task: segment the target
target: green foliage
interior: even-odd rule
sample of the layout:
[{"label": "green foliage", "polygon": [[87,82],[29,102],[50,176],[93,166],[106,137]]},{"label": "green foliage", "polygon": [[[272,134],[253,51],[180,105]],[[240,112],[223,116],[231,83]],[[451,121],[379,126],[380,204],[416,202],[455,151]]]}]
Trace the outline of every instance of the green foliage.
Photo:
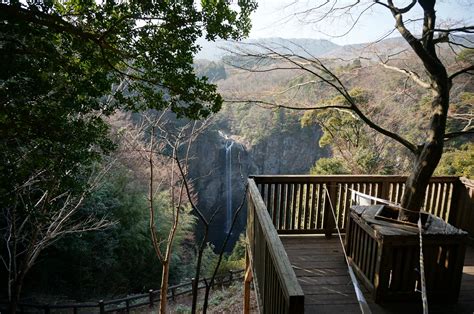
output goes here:
[{"label": "green foliage", "polygon": [[[41,172],[44,185],[59,186],[62,192],[74,185],[83,188],[85,184],[77,177],[78,173],[99,157],[101,153],[107,153],[114,146],[107,138],[107,127],[102,118],[118,108],[144,109],[149,108],[160,109],[169,107],[180,116],[199,118],[219,110],[223,100],[213,85],[208,83],[206,78],[196,76],[192,65],[194,53],[199,49],[195,42],[205,29],[208,38],[240,38],[249,32],[249,15],[257,5],[252,1],[239,1],[239,11],[234,11],[226,1],[203,1],[203,10],[198,10],[192,1],[150,2],[146,1],[115,3],[110,1],[100,2],[34,2],[20,3],[15,1],[8,4],[0,4],[0,62],[2,66],[0,77],[0,157],[1,171],[4,176],[0,189],[5,203],[14,204],[12,191],[27,182],[31,175]],[[123,83],[125,78],[129,81],[123,89]]]},{"label": "green foliage", "polygon": [[[6,225],[25,222],[22,233],[4,237],[13,240],[6,244],[22,251],[11,264],[20,266],[12,271],[14,280],[8,283],[20,288],[22,278],[37,257],[27,249],[46,239],[40,250],[56,239],[47,232],[50,223],[65,206],[81,197],[90,187],[90,175],[93,164],[115,147],[108,137],[108,127],[104,118],[118,109],[160,109],[169,108],[178,115],[196,119],[204,117],[220,109],[222,102],[215,85],[209,83],[206,77],[197,76],[192,64],[194,55],[199,49],[195,41],[205,32],[208,39],[239,39],[248,34],[250,27],[250,14],[257,7],[253,0],[239,0],[236,7],[225,1],[202,1],[201,9],[191,0],[181,1],[126,1],[118,3],[114,1],[10,1],[0,3],[0,65],[0,164],[0,204],[9,220],[0,222],[0,229],[18,231]],[[103,256],[99,265],[110,268],[113,262]],[[111,190],[102,190],[107,201],[112,201]],[[93,214],[101,213],[101,208],[90,208]],[[2,257],[7,253],[6,247],[2,246]],[[96,237],[105,237],[107,232]]]},{"label": "green foliage", "polygon": [[459,149],[453,148],[447,149],[444,153],[438,166],[434,173],[437,175],[449,175],[464,176],[468,178],[474,178],[474,143],[468,143],[463,145]]},{"label": "green foliage", "polygon": [[179,304],[173,308],[174,312],[178,314],[184,314],[191,313],[191,308],[192,307],[181,304]]},{"label": "green foliage", "polygon": [[222,123],[228,124],[232,134],[238,134],[252,145],[257,145],[264,140],[282,133],[293,133],[302,132],[299,124],[300,114],[296,112],[279,108],[270,110],[250,104],[239,104],[237,105],[230,105],[224,106],[218,116]]},{"label": "green foliage", "polygon": [[[34,268],[28,285],[32,285],[33,290],[48,291],[52,294],[62,293],[76,299],[95,299],[100,296],[107,297],[135,292],[144,292],[151,288],[156,289],[160,286],[161,274],[161,266],[152,247],[149,228],[149,215],[146,188],[133,179],[127,169],[118,165],[106,179],[103,185],[88,198],[78,215],[83,218],[91,215],[100,216],[106,215],[109,219],[118,222],[115,226],[103,231],[69,236],[62,239],[46,251],[41,263],[41,267]],[[187,239],[191,238],[195,220],[193,216],[186,211],[181,213],[180,225],[173,248],[170,282],[174,283],[191,276],[192,266],[185,267],[191,263],[194,257],[189,253]],[[163,191],[155,199],[158,236],[162,239],[167,237],[172,221],[169,194]]]},{"label": "green foliage", "polygon": [[465,62],[469,63],[474,64],[474,49],[470,48],[466,48],[464,49],[463,49],[458,53],[456,57],[456,61],[461,62]]},{"label": "green foliage", "polygon": [[[320,147],[329,146],[333,147],[333,158],[325,158],[318,160],[311,170],[312,174],[385,174],[393,174],[396,169],[396,162],[390,152],[390,149],[386,149],[377,142],[377,136],[351,111],[338,108],[331,110],[314,110],[305,112],[301,120],[302,127],[318,123],[323,128],[323,134],[320,139],[319,143]],[[359,107],[363,107],[369,103],[370,99],[370,95],[366,90],[359,88],[354,88],[349,93],[352,99]],[[323,102],[322,105],[329,106],[350,106],[349,101],[340,94]]]},{"label": "green foliage", "polygon": [[334,158],[321,158],[317,160],[315,164],[310,170],[310,174],[313,175],[332,175],[349,174],[350,172],[345,168],[344,163],[343,161],[333,157]]}]

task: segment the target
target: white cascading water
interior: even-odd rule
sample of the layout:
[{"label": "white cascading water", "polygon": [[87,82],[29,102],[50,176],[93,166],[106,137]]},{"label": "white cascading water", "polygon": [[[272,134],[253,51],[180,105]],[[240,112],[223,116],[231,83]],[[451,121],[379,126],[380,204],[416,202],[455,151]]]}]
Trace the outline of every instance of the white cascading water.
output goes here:
[{"label": "white cascading water", "polygon": [[226,168],[225,166],[226,186],[226,233],[230,232],[232,221],[232,147],[234,143],[231,139],[227,139],[225,143],[225,148],[226,152],[225,157]]}]

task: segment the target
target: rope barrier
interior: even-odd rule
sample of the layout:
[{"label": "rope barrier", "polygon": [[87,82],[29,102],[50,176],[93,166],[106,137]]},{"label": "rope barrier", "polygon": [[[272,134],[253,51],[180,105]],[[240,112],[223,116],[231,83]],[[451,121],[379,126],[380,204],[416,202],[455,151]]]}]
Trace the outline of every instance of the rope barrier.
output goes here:
[{"label": "rope barrier", "polygon": [[422,292],[422,296],[423,314],[428,314],[428,303],[426,287],[426,283],[424,267],[423,247],[422,236],[422,229],[421,214],[419,214],[418,225],[419,232],[420,246],[420,272]]},{"label": "rope barrier", "polygon": [[[360,288],[359,284],[351,267],[349,261],[345,248],[340,230],[336,223],[336,228],[343,252],[348,269],[349,274],[354,288],[359,305],[362,313],[365,314],[370,314],[371,312],[370,308]],[[328,192],[327,187],[324,188],[328,197],[329,203],[334,220],[337,221],[336,216],[333,205]]]}]

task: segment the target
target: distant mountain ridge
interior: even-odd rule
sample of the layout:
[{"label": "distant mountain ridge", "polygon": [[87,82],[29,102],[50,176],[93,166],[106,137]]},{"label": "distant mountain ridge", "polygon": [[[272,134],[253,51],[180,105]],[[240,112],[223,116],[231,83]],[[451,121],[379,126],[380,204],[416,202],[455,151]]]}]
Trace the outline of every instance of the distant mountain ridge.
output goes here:
[{"label": "distant mountain ridge", "polygon": [[231,50],[235,47],[257,51],[259,52],[264,50],[257,47],[260,45],[266,46],[282,53],[289,53],[290,51],[295,54],[310,57],[310,56],[319,57],[324,55],[332,51],[342,47],[328,40],[323,39],[301,38],[283,39],[285,38],[274,37],[276,38],[248,39],[244,40],[241,42],[223,41],[209,42],[202,39],[198,40],[198,44],[203,48],[196,55],[196,59],[206,59],[212,61],[219,61],[224,55],[228,55],[231,53],[226,50]]},{"label": "distant mountain ridge", "polygon": [[[198,44],[203,48],[196,55],[196,59],[203,59],[213,61],[219,61],[223,56],[232,54],[227,50],[232,50],[236,47],[263,53],[264,49],[257,47],[260,45],[269,47],[281,53],[291,53],[307,57],[317,57],[350,59],[360,57],[373,58],[380,54],[390,54],[398,52],[402,49],[408,48],[408,45],[402,37],[393,37],[384,39],[376,42],[344,45],[337,45],[329,40],[309,38],[298,38],[288,39],[276,37],[272,38],[248,39],[238,42],[225,41],[209,42],[203,39],[199,39]],[[474,35],[464,35],[466,36],[453,38],[452,40],[465,46],[473,46],[474,39]]]}]

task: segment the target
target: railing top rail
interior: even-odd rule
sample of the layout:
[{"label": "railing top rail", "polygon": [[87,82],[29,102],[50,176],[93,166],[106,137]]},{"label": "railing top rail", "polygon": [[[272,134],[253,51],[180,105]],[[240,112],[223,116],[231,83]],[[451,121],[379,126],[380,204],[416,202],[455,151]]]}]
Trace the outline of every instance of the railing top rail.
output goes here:
[{"label": "railing top rail", "polygon": [[286,252],[269,215],[263,200],[254,180],[251,178],[248,180],[249,184],[249,192],[254,203],[255,207],[255,211],[262,229],[265,239],[268,244],[268,249],[275,264],[275,267],[282,280],[282,285],[284,289],[284,292],[287,297],[299,296],[303,296],[304,294],[301,287],[298,282],[287,256]]},{"label": "railing top rail", "polygon": [[[251,175],[250,178],[255,180],[256,183],[324,183],[337,182],[339,183],[344,182],[348,183],[355,182],[362,182],[373,183],[390,181],[391,182],[405,182],[408,176],[390,175]],[[460,180],[459,176],[436,176],[431,178],[431,182],[448,183],[452,183]],[[466,180],[471,181],[470,180],[463,178]]]}]

